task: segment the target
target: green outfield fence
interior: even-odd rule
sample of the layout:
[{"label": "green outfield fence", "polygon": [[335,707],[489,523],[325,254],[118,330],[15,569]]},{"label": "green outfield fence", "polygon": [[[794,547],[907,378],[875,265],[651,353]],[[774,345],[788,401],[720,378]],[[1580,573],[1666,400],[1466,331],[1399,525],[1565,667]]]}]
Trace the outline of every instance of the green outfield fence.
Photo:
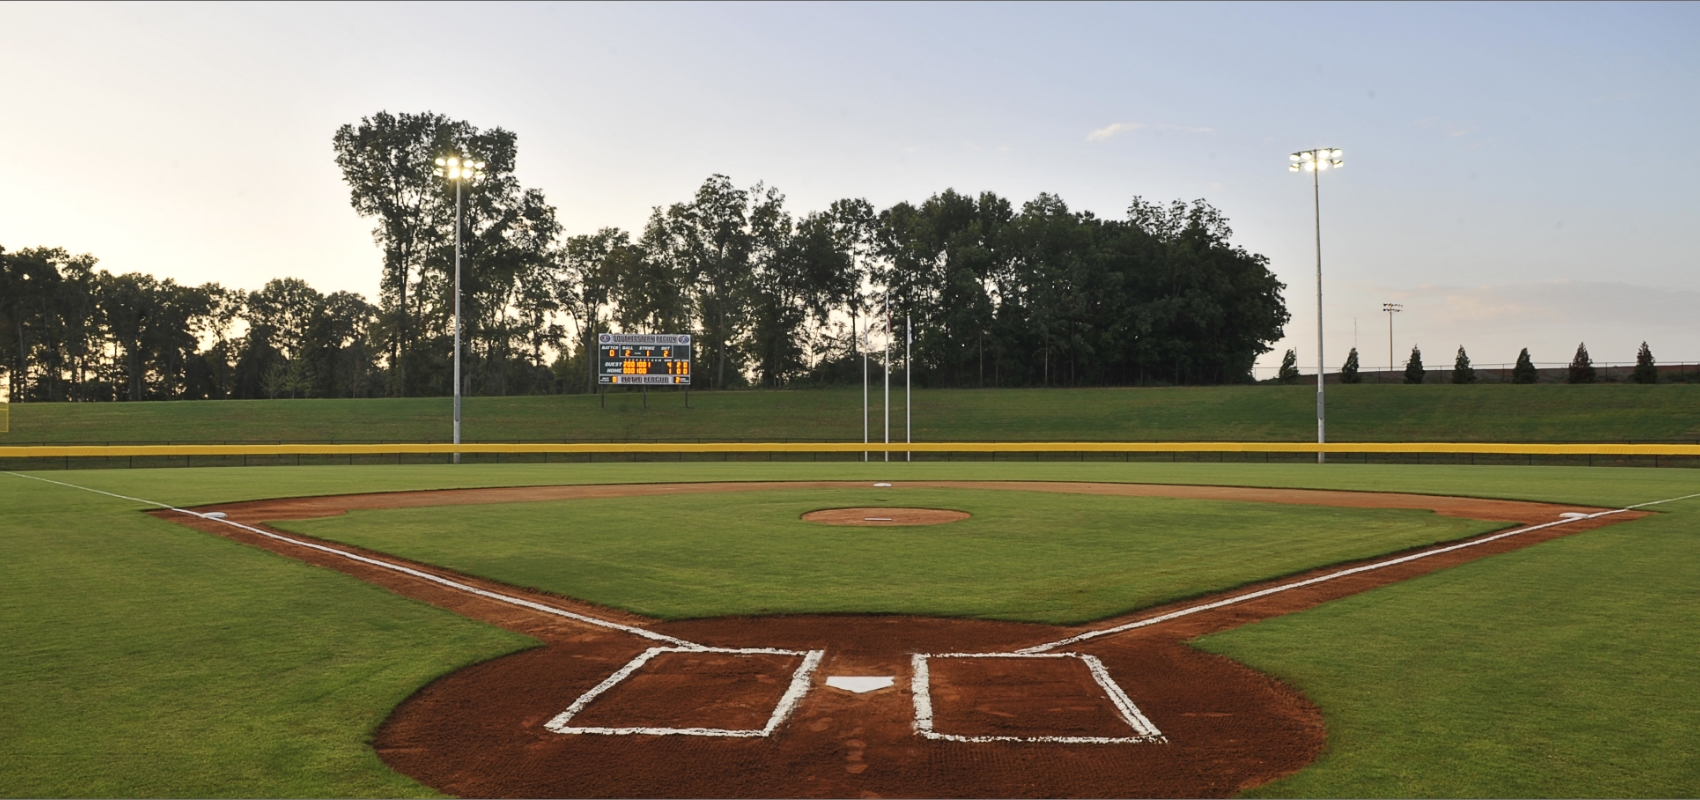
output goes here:
[{"label": "green outfield fence", "polygon": [[1319,451],[1340,463],[1440,463],[1675,467],[1700,465],[1700,443],[1489,443],[1411,442],[1307,443],[1275,442],[1004,442],[857,443],[853,442],[709,442],[433,443],[113,444],[0,446],[0,469],[201,466],[253,466],[287,464],[366,464],[441,463],[460,452],[463,462],[730,461],[834,461],[889,460],[952,461],[1022,460],[1279,462],[1312,460]]}]

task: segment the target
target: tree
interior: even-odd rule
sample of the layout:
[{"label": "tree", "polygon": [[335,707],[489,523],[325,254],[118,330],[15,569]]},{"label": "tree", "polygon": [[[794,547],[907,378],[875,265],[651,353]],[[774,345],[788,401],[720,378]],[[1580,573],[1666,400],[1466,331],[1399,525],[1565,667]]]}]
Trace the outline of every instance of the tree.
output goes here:
[{"label": "tree", "polygon": [[379,286],[389,319],[389,345],[393,395],[406,396],[410,337],[415,335],[408,295],[414,272],[422,269],[433,238],[441,238],[443,181],[435,175],[434,160],[442,154],[456,152],[452,146],[457,123],[438,113],[397,114],[381,111],[355,125],[342,125],[332,137],[337,164],[350,188],[352,206],[360,216],[378,218],[372,235],[383,252],[383,274]]},{"label": "tree", "polygon": [[1591,384],[1595,382],[1596,372],[1584,342],[1580,344],[1568,367],[1567,376],[1567,382],[1573,384]]},{"label": "tree", "polygon": [[1357,350],[1354,346],[1349,352],[1348,356],[1340,372],[1340,383],[1345,384],[1358,384],[1362,382],[1362,376],[1360,372],[1359,356]]},{"label": "tree", "polygon": [[1653,384],[1658,382],[1658,374],[1655,361],[1648,344],[1644,341],[1641,345],[1637,354],[1636,365],[1630,378],[1636,383],[1641,384]]},{"label": "tree", "polygon": [[[603,228],[595,234],[569,237],[556,255],[561,267],[556,273],[556,301],[570,317],[577,332],[577,349],[585,358],[586,392],[594,392],[596,388],[595,358],[590,356],[596,349],[596,335],[609,319],[603,314],[612,297],[620,275],[626,262],[637,257],[632,251],[629,234],[616,228]],[[563,375],[563,380],[577,380]]]},{"label": "tree", "polygon": [[1464,347],[1460,345],[1457,352],[1451,378],[1451,382],[1455,384],[1472,384],[1476,382],[1477,377]]},{"label": "tree", "polygon": [[1512,373],[1513,384],[1533,384],[1537,382],[1539,375],[1537,369],[1533,364],[1527,348],[1523,348],[1518,357]]},{"label": "tree", "polygon": [[714,174],[702,185],[691,202],[672,206],[667,215],[676,262],[685,270],[692,299],[712,365],[708,387],[718,389],[727,387],[729,365],[734,378],[742,378],[741,359],[732,351],[747,313],[748,283],[751,277],[750,256],[754,238],[749,226],[751,212],[764,205],[782,202],[777,193],[759,184],[748,191],[735,188],[727,176]]},{"label": "tree", "polygon": [[1426,375],[1419,346],[1413,345],[1410,357],[1405,368],[1404,383],[1409,384],[1423,384]]},{"label": "tree", "polygon": [[1277,374],[1277,381],[1284,384],[1294,384],[1300,376],[1297,364],[1296,350],[1291,348],[1284,353]]}]

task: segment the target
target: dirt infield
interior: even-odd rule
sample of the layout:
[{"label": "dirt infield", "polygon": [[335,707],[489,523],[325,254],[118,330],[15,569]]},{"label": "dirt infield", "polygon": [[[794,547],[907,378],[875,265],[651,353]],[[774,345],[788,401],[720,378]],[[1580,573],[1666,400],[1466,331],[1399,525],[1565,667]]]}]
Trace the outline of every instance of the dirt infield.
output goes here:
[{"label": "dirt infield", "polygon": [[970,518],[972,514],[955,510],[924,508],[855,507],[817,510],[803,514],[801,519],[810,522],[832,525],[882,527],[944,524]]},{"label": "dirt infield", "polygon": [[[1326,738],[1317,709],[1298,692],[1244,665],[1185,646],[1186,639],[1294,611],[1482,557],[1642,515],[1634,511],[1575,521],[1459,549],[1278,592],[1053,650],[1098,659],[1109,678],[1161,733],[1160,741],[1124,742],[1133,732],[1083,658],[951,658],[946,653],[1004,654],[1212,603],[1208,597],[1074,628],[1018,623],[907,617],[819,616],[728,618],[659,622],[561,597],[530,592],[339,544],[330,547],[489,591],[712,648],[770,648],[767,652],[675,651],[658,653],[583,707],[572,725],[654,728],[663,734],[555,734],[545,724],[657,645],[631,633],[586,624],[197,517],[162,511],[160,517],[335,569],[464,615],[538,637],[545,646],[463,669],[428,685],[398,707],[376,735],[375,747],[386,763],[434,788],[459,795],[680,797],[889,796],[1224,796],[1292,772],[1315,760]],[[1161,485],[930,481],[894,487],[1041,491],[1379,508],[1413,508],[1478,519],[1537,525],[1601,509],[1536,503],[1398,494]],[[531,487],[290,499],[204,507],[242,523],[324,516],[359,509],[798,488],[866,488],[864,481]],[[707,735],[691,731],[753,731],[775,717],[804,658],[772,651],[825,651],[801,698],[769,735]],[[930,654],[925,685],[937,734],[1020,741],[956,741],[917,735],[916,654]],[[824,686],[830,676],[890,676],[894,686],[860,694]],[[1227,593],[1232,598],[1342,570],[1333,567]],[[1039,740],[1091,736],[1123,744]]]}]

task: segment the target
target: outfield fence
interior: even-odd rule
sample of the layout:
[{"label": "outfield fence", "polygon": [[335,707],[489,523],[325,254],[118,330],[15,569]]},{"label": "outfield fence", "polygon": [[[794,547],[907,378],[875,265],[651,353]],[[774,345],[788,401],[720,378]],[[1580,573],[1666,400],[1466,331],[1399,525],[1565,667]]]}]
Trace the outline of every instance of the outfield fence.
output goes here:
[{"label": "outfield fence", "polygon": [[415,464],[448,462],[458,452],[469,463],[547,463],[701,461],[1053,461],[1286,462],[1313,461],[1320,451],[1336,463],[1510,464],[1584,466],[1700,467],[1700,443],[1574,443],[1386,442],[1304,443],[1278,442],[1036,442],[1028,441],[895,443],[819,442],[696,442],[419,443],[415,442],[223,444],[111,444],[0,446],[0,470],[244,466],[332,464]]}]

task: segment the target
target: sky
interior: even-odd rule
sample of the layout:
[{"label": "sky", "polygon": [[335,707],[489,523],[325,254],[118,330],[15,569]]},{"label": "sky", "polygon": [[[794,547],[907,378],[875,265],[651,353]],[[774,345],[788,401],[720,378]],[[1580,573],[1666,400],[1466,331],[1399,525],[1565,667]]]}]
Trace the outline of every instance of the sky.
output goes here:
[{"label": "sky", "polygon": [[1308,373],[1317,361],[1316,234],[1311,179],[1286,171],[1290,152],[1320,147],[1342,148],[1346,167],[1320,176],[1324,353],[1330,371],[1357,345],[1366,369],[1388,365],[1387,302],[1402,303],[1391,340],[1398,365],[1419,344],[1429,366],[1448,365],[1461,344],[1478,366],[1512,361],[1527,346],[1537,362],[1565,362],[1584,340],[1596,361],[1629,362],[1645,340],[1661,362],[1700,361],[1700,192],[1700,4],[540,4],[34,4],[0,3],[0,246],[55,246],[96,255],[104,269],[254,289],[273,277],[302,277],[319,289],[376,294],[381,256],[333,161],[332,133],[378,111],[434,112],[519,134],[518,178],[557,205],[567,234],[640,227],[652,207],[685,200],[712,173],[780,188],[794,214],[860,196],[880,207],[945,191],[994,191],[1018,204],[1046,191],[1102,217],[1122,218],[1132,198],[1206,200],[1229,216],[1237,244],[1269,258],[1294,318],[1263,370],[1293,346]]}]

